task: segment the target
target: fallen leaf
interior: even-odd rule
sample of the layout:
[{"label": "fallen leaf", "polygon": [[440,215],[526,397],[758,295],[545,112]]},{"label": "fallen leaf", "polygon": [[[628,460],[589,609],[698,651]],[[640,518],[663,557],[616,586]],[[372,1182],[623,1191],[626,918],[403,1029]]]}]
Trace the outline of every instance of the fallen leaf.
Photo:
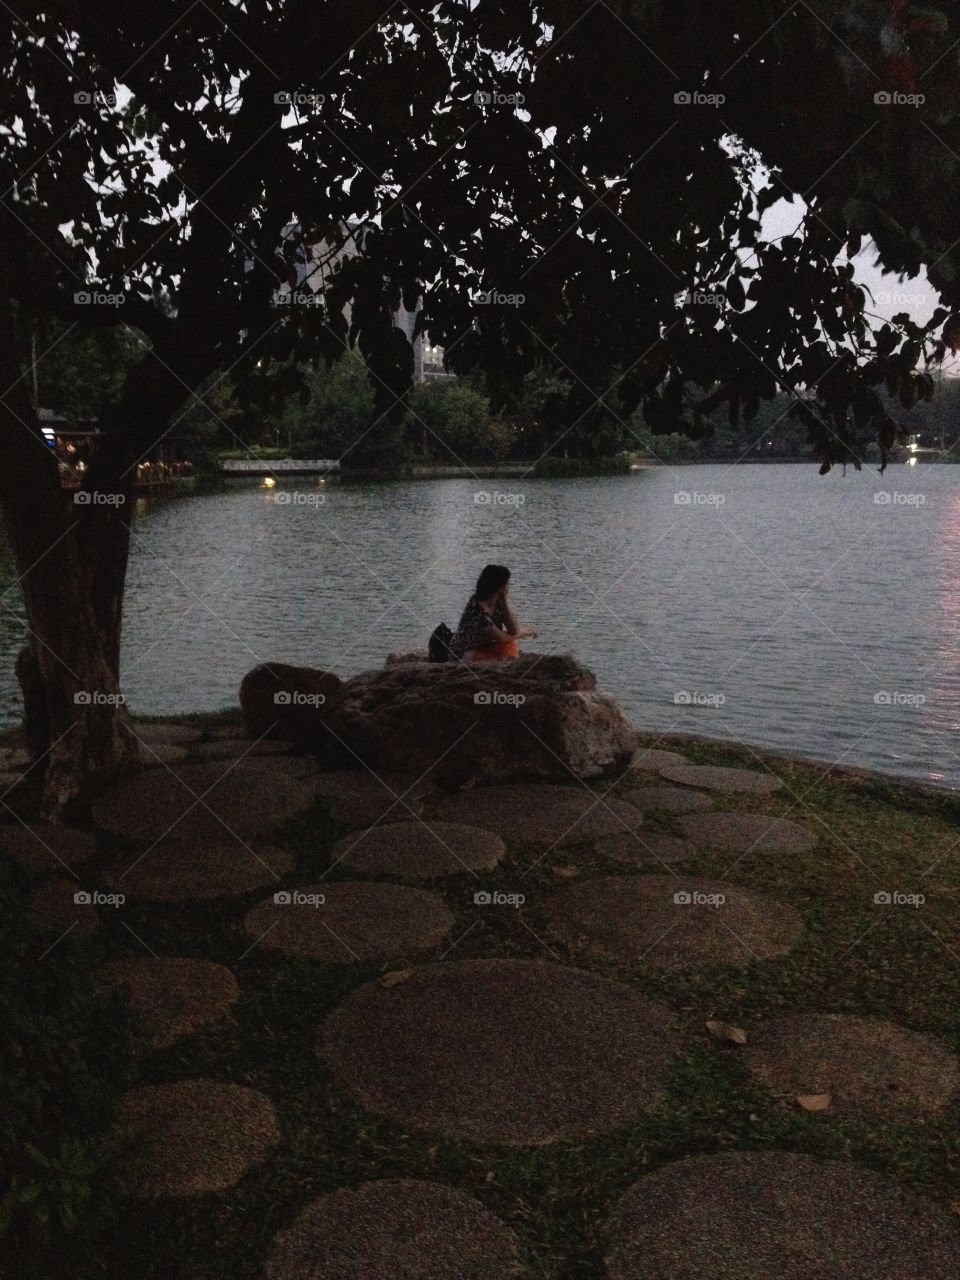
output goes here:
[{"label": "fallen leaf", "polygon": [[708,1020],[705,1025],[710,1034],[716,1039],[740,1045],[747,1044],[747,1034],[743,1029],[727,1023],[714,1020]]},{"label": "fallen leaf", "polygon": [[823,1093],[819,1094],[812,1094],[798,1095],[796,1099],[797,1104],[803,1109],[807,1111],[816,1112],[827,1110],[831,1105],[832,1099],[830,1093]]},{"label": "fallen leaf", "polygon": [[571,879],[577,877],[580,873],[578,868],[570,866],[555,866],[550,869],[555,877],[562,879]]},{"label": "fallen leaf", "polygon": [[415,969],[411,968],[401,970],[393,971],[383,975],[380,979],[380,985],[387,987],[392,987],[406,980],[413,975]]}]

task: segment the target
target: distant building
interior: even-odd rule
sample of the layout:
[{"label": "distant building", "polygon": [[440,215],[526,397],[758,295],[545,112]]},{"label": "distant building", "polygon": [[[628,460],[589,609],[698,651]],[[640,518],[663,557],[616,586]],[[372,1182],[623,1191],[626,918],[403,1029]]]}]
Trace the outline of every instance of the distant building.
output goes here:
[{"label": "distant building", "polygon": [[[303,294],[306,290],[319,298],[326,290],[335,274],[339,263],[362,253],[366,226],[341,223],[337,235],[317,231],[305,233],[300,223],[290,223],[283,229],[281,254],[287,266],[288,279],[278,290],[278,301],[294,293]],[[413,348],[414,383],[451,376],[443,367],[444,350],[427,342],[422,333],[414,334],[420,308],[409,310],[402,306],[393,315],[394,325],[402,330]],[[350,318],[349,305],[345,315]]]}]

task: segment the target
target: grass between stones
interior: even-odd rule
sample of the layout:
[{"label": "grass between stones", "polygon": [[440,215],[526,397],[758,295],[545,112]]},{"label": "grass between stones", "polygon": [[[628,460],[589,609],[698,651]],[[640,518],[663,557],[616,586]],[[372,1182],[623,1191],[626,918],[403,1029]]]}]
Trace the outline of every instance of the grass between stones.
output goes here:
[{"label": "grass between stones", "polygon": [[[200,1029],[161,1051],[144,1048],[139,1083],[147,1086],[193,1078],[227,1081],[264,1092],[278,1110],[281,1144],[228,1191],[196,1200],[129,1201],[103,1267],[136,1280],[261,1280],[276,1239],[316,1197],[374,1179],[417,1177],[473,1195],[518,1235],[528,1280],[602,1280],[617,1200],[643,1175],[681,1157],[738,1150],[791,1151],[860,1163],[927,1195],[938,1213],[960,1198],[960,1098],[939,1114],[900,1124],[826,1112],[808,1113],[752,1081],[742,1049],[709,1036],[704,1023],[717,1019],[750,1030],[771,1019],[804,1012],[871,1014],[938,1038],[943,1047],[960,1053],[960,914],[958,906],[960,799],[867,777],[823,776],[827,769],[701,741],[654,741],[649,744],[679,750],[693,763],[772,769],[785,785],[772,795],[714,795],[715,809],[783,816],[809,825],[821,838],[816,848],[799,855],[699,852],[667,867],[652,859],[630,868],[599,855],[594,845],[510,847],[498,868],[432,883],[456,918],[448,939],[420,961],[518,957],[555,961],[621,980],[672,1009],[682,1043],[662,1105],[616,1130],[585,1140],[528,1148],[485,1146],[439,1133],[416,1131],[362,1109],[332,1079],[316,1049],[320,1023],[350,991],[400,964],[329,965],[257,947],[243,929],[244,916],[264,893],[204,903],[133,902],[100,911],[102,930],[74,945],[91,966],[128,955],[189,956],[226,965],[237,977],[240,994],[229,1019]],[[544,907],[549,894],[594,876],[661,874],[731,882],[795,907],[805,931],[790,953],[740,969],[699,966],[668,972],[639,964],[626,968],[572,952],[551,933]],[[309,813],[270,836],[295,862],[282,887],[319,884],[328,870],[330,850],[345,829],[327,818],[328,799],[320,798]],[[120,845],[104,833],[97,858],[77,870],[83,887],[93,889]],[[523,907],[473,903],[480,890],[525,894]],[[610,794],[664,781],[652,771],[631,771]],[[679,833],[674,817],[648,813],[645,830]],[[335,867],[329,879],[350,879],[350,872]]]}]

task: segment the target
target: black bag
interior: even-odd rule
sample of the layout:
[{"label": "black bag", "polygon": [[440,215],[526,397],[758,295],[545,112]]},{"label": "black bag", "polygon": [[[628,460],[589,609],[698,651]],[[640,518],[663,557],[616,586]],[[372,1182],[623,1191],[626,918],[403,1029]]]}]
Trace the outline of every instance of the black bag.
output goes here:
[{"label": "black bag", "polygon": [[441,623],[436,628],[429,639],[428,648],[428,660],[432,662],[447,662],[453,657],[450,647],[453,639],[453,633],[445,623]]}]

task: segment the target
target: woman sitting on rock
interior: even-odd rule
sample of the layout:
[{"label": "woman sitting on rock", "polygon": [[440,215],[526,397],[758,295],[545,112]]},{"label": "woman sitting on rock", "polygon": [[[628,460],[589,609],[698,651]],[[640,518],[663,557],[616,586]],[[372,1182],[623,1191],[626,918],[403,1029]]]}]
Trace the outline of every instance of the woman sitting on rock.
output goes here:
[{"label": "woman sitting on rock", "polygon": [[519,652],[517,641],[524,638],[535,638],[537,633],[531,629],[521,629],[507,601],[510,576],[509,568],[499,565],[487,565],[479,576],[474,593],[465,607],[451,645],[454,657],[472,661],[501,660],[518,656]]}]

